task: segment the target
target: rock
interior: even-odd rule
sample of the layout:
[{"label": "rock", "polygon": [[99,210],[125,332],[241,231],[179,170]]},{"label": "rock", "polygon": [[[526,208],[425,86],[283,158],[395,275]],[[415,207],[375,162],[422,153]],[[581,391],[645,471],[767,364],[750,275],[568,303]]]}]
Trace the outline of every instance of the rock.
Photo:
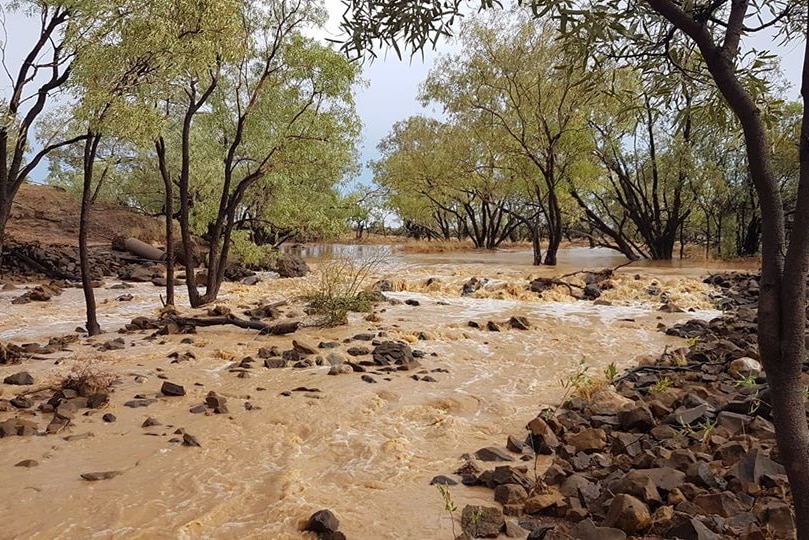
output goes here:
[{"label": "rock", "polygon": [[568,434],[565,438],[566,443],[575,447],[577,452],[584,452],[589,453],[599,451],[606,448],[607,442],[606,432],[601,429],[588,428],[578,433]]},{"label": "rock", "polygon": [[168,381],[164,381],[161,387],[160,391],[163,395],[176,397],[183,396],[186,394],[184,387],[180,385]]},{"label": "rock", "polygon": [[193,435],[183,432],[182,435],[182,445],[185,446],[197,447],[201,447],[201,445],[198,441]]},{"label": "rock", "polygon": [[589,518],[579,523],[571,529],[571,536],[578,540],[626,540],[627,536],[626,533],[619,529],[608,527],[597,527]]},{"label": "rock", "polygon": [[468,505],[463,508],[461,518],[461,527],[464,532],[474,538],[497,538],[505,525],[505,520],[502,509],[498,508],[481,506]]},{"label": "rock", "polygon": [[103,421],[108,423],[112,423],[116,421],[117,419],[115,415],[111,413],[107,413],[102,416]]},{"label": "rock", "polygon": [[323,510],[320,510],[312,514],[303,530],[314,532],[319,534],[326,533],[333,533],[338,531],[340,526],[338,518],[328,508]]},{"label": "rock", "polygon": [[227,402],[227,398],[209,392],[205,399],[205,405],[210,408],[213,409],[216,414],[228,414]]},{"label": "rock", "polygon": [[4,384],[13,385],[34,385],[34,379],[30,373],[23,371],[11,375],[4,378]]},{"label": "rock", "polygon": [[131,399],[128,401],[124,402],[124,407],[129,407],[133,409],[137,409],[139,407],[147,407],[153,403],[158,400],[142,398],[138,398],[136,399]]},{"label": "rock", "polygon": [[29,408],[33,405],[33,401],[29,398],[25,396],[16,396],[10,400],[11,405],[19,409],[25,409]]},{"label": "rock", "polygon": [[271,369],[282,368],[286,367],[287,361],[280,357],[273,357],[271,358],[266,358],[264,361],[264,366]]},{"label": "rock", "polygon": [[374,348],[372,353],[374,362],[378,365],[385,366],[395,365],[396,366],[401,366],[407,369],[411,369],[418,366],[418,362],[414,360],[413,354],[409,344],[390,341],[386,341],[381,343]]},{"label": "rock", "polygon": [[90,395],[87,399],[87,408],[94,409],[98,409],[104,407],[109,401],[109,395],[105,393],[97,393]]},{"label": "rock", "polygon": [[525,500],[528,496],[526,489],[522,486],[517,484],[501,484],[496,487],[494,491],[494,500],[504,505],[509,504],[516,504]]},{"label": "rock", "polygon": [[687,426],[692,426],[706,419],[706,415],[709,413],[710,407],[708,404],[704,403],[691,408],[681,407],[676,410],[664,420],[668,424],[676,427]]},{"label": "rock", "polygon": [[253,275],[251,276],[247,276],[242,279],[242,283],[246,285],[251,286],[255,285],[261,282],[261,278],[257,275]]},{"label": "rock", "polygon": [[275,265],[275,270],[279,275],[282,278],[304,277],[309,273],[310,269],[304,260],[300,256],[289,254],[283,254],[278,259]]},{"label": "rock", "polygon": [[152,417],[147,417],[147,419],[142,423],[141,427],[145,428],[155,426],[161,426],[162,424],[160,421]]},{"label": "rock", "polygon": [[81,474],[81,478],[88,481],[98,481],[110,479],[118,476],[124,473],[121,471],[105,471],[103,472],[95,472],[85,473]]},{"label": "rock", "polygon": [[339,365],[335,365],[331,366],[328,372],[328,375],[332,375],[334,376],[344,374],[350,374],[354,372],[353,368],[347,364],[343,364]]},{"label": "rock", "polygon": [[698,495],[692,502],[699,507],[704,514],[712,514],[721,516],[727,518],[746,511],[747,509],[732,492],[725,491],[718,493]]},{"label": "rock", "polygon": [[550,488],[545,492],[534,495],[525,500],[524,509],[527,514],[548,513],[554,513],[557,507],[566,506],[565,498],[558,489]]},{"label": "rock", "polygon": [[660,503],[661,499],[655,482],[648,476],[636,470],[633,470],[610,484],[609,489],[614,493],[621,493],[631,495],[647,503]]},{"label": "rock", "polygon": [[760,519],[765,526],[771,531],[775,533],[774,538],[793,538],[795,530],[794,520],[790,506],[781,502],[769,502],[763,509],[760,515]]},{"label": "rock", "polygon": [[509,319],[508,323],[511,328],[519,330],[530,330],[531,326],[527,318],[522,316],[513,316]]},{"label": "rock", "polygon": [[643,432],[649,431],[655,426],[655,422],[651,412],[646,406],[642,405],[628,410],[622,410],[618,412],[618,417],[622,431],[631,431],[635,430]]},{"label": "rock", "polygon": [[613,499],[611,503],[604,522],[604,526],[618,528],[630,534],[638,533],[646,529],[651,524],[651,517],[648,506],[638,499],[630,495],[624,494],[617,494]]},{"label": "rock", "polygon": [[590,283],[585,286],[583,290],[583,298],[586,300],[594,300],[600,297],[602,293],[601,289],[598,285],[594,283]]},{"label": "rock", "polygon": [[765,456],[760,449],[754,448],[745,454],[732,470],[733,476],[746,483],[751,483],[758,484],[764,475],[773,475],[786,474],[785,468],[779,464]]},{"label": "rock", "polygon": [[360,379],[367,383],[377,383],[377,382],[374,378],[367,374],[363,374]]},{"label": "rock", "polygon": [[35,467],[39,465],[39,461],[32,459],[27,459],[19,462],[15,464],[15,467],[21,467],[30,468]]},{"label": "rock", "polygon": [[668,301],[660,307],[658,311],[666,313],[683,313],[686,311],[672,302]]},{"label": "rock", "polygon": [[757,377],[761,374],[762,368],[761,364],[757,361],[748,357],[742,357],[732,361],[728,367],[728,372],[733,378],[738,379],[746,377]]},{"label": "rock", "polygon": [[443,475],[439,475],[432,478],[429,485],[457,485],[458,483],[457,481],[447,476]]},{"label": "rock", "polygon": [[125,349],[126,345],[125,341],[121,337],[111,340],[107,341],[101,345],[100,350],[103,351],[117,350],[121,350]]},{"label": "rock", "polygon": [[529,442],[535,453],[550,455],[561,444],[551,428],[542,417],[538,416],[529,422],[526,428],[529,432]]},{"label": "rock", "polygon": [[644,469],[640,469],[633,472],[646,477],[652,481],[658,490],[665,491],[670,491],[678,487],[684,483],[686,478],[685,473],[670,467],[659,467],[661,468]]},{"label": "rock", "polygon": [[475,454],[475,458],[485,462],[502,461],[514,461],[514,458],[506,451],[502,449],[494,447],[486,447],[478,450]]},{"label": "rock", "polygon": [[293,349],[302,355],[312,355],[317,354],[318,350],[313,346],[309,344],[297,340],[293,340],[292,343]]},{"label": "rock", "polygon": [[684,540],[719,540],[719,536],[714,533],[700,521],[695,518],[689,518],[683,522],[670,527],[666,532],[666,538],[678,538]]},{"label": "rock", "polygon": [[394,291],[394,287],[393,283],[388,280],[380,280],[373,284],[371,290],[377,292],[390,292]]},{"label": "rock", "polygon": [[354,346],[356,347],[351,347],[346,350],[346,353],[351,356],[362,356],[367,355],[371,353],[371,349],[367,347],[363,346]]},{"label": "rock", "polygon": [[470,296],[488,282],[488,279],[480,279],[473,277],[463,285],[461,295],[464,296]]}]

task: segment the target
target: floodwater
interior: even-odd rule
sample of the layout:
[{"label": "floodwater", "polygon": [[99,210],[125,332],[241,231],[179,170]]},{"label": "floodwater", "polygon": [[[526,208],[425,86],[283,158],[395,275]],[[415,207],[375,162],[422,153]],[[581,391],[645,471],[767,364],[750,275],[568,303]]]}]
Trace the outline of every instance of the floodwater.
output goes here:
[{"label": "floodwater", "polygon": [[[367,284],[383,278],[393,286],[392,299],[417,301],[419,305],[379,304],[376,322],[366,322],[361,314],[351,314],[349,325],[326,330],[309,325],[290,336],[263,336],[233,327],[201,328],[190,345],[179,335],[147,340],[148,333],[123,334],[125,349],[100,353],[92,346],[120,336],[116,330],[136,315],[155,315],[160,305],[158,288],[143,283],[125,291],[98,289],[99,311],[104,335],[72,346],[72,351],[0,368],[0,378],[24,368],[33,374],[40,389],[56,382],[78,364],[114,372],[120,379],[107,409],[75,418],[72,428],[55,435],[0,439],[1,538],[315,538],[298,530],[310,513],[328,507],[340,518],[342,531],[351,539],[422,539],[451,537],[452,529],[439,492],[428,483],[434,475],[449,474],[463,463],[461,455],[488,446],[504,446],[508,434],[523,435],[522,427],[545,405],[557,402],[563,393],[559,383],[583,359],[595,379],[611,361],[626,368],[639,358],[683,343],[658,331],[656,325],[718,315],[699,276],[723,269],[721,265],[650,266],[637,264],[619,270],[604,298],[611,306],[574,300],[562,286],[539,297],[527,290],[527,279],[614,266],[623,262],[608,252],[573,249],[561,253],[557,269],[530,267],[530,252],[409,255],[385,247],[337,248],[338,254],[367,262]],[[420,363],[437,382],[413,381],[411,373],[374,374],[375,385],[362,381],[359,374],[327,376],[328,367],[269,369],[256,366],[245,379],[228,368],[267,345],[289,349],[293,338],[311,344],[342,340],[368,331],[407,341],[427,354]],[[72,289],[44,304],[10,305],[19,292],[0,292],[0,341],[43,342],[83,324],[81,290]],[[219,303],[239,312],[252,303],[290,300],[318,285],[322,273],[334,272],[334,248],[306,253],[316,270],[308,279],[267,280],[253,287],[227,283]],[[136,395],[156,397],[164,378],[186,387],[185,397],[160,397],[148,408],[129,409],[122,404]],[[507,321],[513,314],[528,317],[532,329],[490,332],[469,328],[468,322]],[[229,414],[203,415],[189,412],[210,390],[228,398]],[[450,488],[456,504],[494,504],[490,491],[460,486]],[[659,313],[660,298],[646,292],[653,284],[691,314]],[[201,447],[184,447],[170,441],[180,426],[199,440]],[[119,477],[97,482],[81,480],[82,472],[121,471]],[[488,282],[471,296],[461,296],[462,285],[473,276]],[[191,351],[196,358],[172,364],[169,353]],[[2,385],[0,397],[10,400],[20,388]],[[37,468],[14,467],[23,459],[37,459]],[[43,427],[49,419],[33,411],[29,416]],[[162,425],[141,428],[146,417],[155,417]],[[303,315],[301,306],[293,301],[286,313]],[[130,303],[115,300],[122,292],[134,295]],[[99,416],[109,412],[118,420],[105,424]],[[280,393],[299,387],[309,388],[286,397]],[[367,343],[353,341],[337,350]]]}]

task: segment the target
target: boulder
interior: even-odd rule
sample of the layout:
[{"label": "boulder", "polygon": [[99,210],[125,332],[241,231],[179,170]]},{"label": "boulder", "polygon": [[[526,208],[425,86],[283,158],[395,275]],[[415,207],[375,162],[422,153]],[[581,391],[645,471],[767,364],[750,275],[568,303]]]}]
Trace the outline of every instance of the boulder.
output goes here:
[{"label": "boulder", "polygon": [[601,429],[587,428],[578,433],[567,434],[565,438],[566,443],[574,446],[577,452],[587,452],[585,453],[596,452],[605,449],[607,445],[607,439],[606,432]]},{"label": "boulder", "polygon": [[339,531],[339,520],[330,510],[324,509],[316,512],[311,515],[304,529],[304,530],[314,532],[320,534]]},{"label": "boulder", "polygon": [[408,370],[418,366],[418,362],[414,360],[413,354],[409,345],[405,343],[390,341],[385,341],[376,346],[372,352],[372,356],[375,363],[382,366],[401,366]]}]

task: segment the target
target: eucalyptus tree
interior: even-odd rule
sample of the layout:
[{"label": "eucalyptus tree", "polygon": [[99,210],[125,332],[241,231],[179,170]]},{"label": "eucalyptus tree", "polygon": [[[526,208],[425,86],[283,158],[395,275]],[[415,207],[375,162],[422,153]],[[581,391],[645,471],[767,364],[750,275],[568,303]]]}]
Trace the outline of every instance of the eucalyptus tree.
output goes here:
[{"label": "eucalyptus tree", "polygon": [[389,200],[406,224],[420,226],[414,230],[426,230],[431,237],[448,239],[454,234],[460,237],[469,237],[477,248],[496,249],[520,224],[512,214],[510,206],[513,202],[513,188],[503,180],[499,143],[491,138],[491,132],[476,125],[458,122],[447,123],[421,117],[411,117],[405,121],[395,124],[390,135],[379,144],[382,160],[375,164],[375,182],[390,191]]},{"label": "eucalyptus tree", "polygon": [[[809,38],[809,22],[806,3],[789,0],[755,1],[748,0],[679,2],[675,0],[613,0],[597,3],[554,0],[525,0],[537,17],[553,17],[571,47],[622,58],[635,65],[663,57],[677,66],[682,44],[696,45],[700,62],[691,75],[715,87],[737,119],[744,138],[750,183],[755,187],[761,212],[762,264],[758,322],[758,345],[772,391],[773,414],[779,450],[791,484],[799,540],[809,539],[809,425],[806,418],[801,375],[805,351],[806,305],[806,279],[809,268]],[[743,39],[765,32],[785,42],[803,42],[802,96],[804,101],[798,146],[799,176],[792,234],[787,241],[782,197],[773,168],[772,150],[764,118],[771,102],[766,94],[767,84],[756,72],[768,51],[743,51]],[[465,2],[457,0],[425,2],[392,0],[344,0],[347,7],[344,23],[348,36],[345,48],[349,53],[363,52],[377,43],[403,45],[417,50],[452,32],[452,26]],[[493,8],[499,4],[483,0],[481,8]]]},{"label": "eucalyptus tree", "polygon": [[[44,135],[39,145],[32,145],[31,136],[48,105],[63,89],[70,77],[72,63],[83,42],[83,31],[87,25],[86,13],[94,11],[93,0],[2,1],[2,11],[16,11],[39,21],[36,33],[28,44],[4,42],[0,44],[3,73],[8,80],[8,92],[0,103],[1,120],[0,125],[0,264],[5,240],[5,232],[14,199],[20,187],[42,161],[54,150],[81,141],[84,135],[74,133],[64,139],[62,128]],[[16,51],[24,51],[19,66],[8,63],[12,47]]]},{"label": "eucalyptus tree", "polygon": [[441,59],[431,71],[423,89],[422,99],[439,101],[460,122],[489,124],[511,145],[504,152],[524,158],[534,170],[522,168],[525,195],[530,208],[536,208],[529,219],[521,219],[529,228],[533,240],[535,265],[540,263],[539,237],[543,228],[547,230],[548,242],[543,264],[555,265],[563,233],[563,220],[560,187],[566,183],[579,161],[588,159],[587,108],[597,102],[596,75],[586,72],[576,58],[567,58],[558,43],[558,34],[551,27],[537,24],[520,11],[514,11],[509,18],[479,17],[465,24],[460,34],[461,52]]},{"label": "eucalyptus tree", "polygon": [[[204,62],[180,75],[169,86],[175,91],[164,98],[169,117],[180,118],[158,140],[156,151],[166,177],[176,178],[179,189],[179,216],[189,297],[192,307],[214,301],[223,281],[238,213],[246,194],[264,178],[294,177],[295,169],[309,162],[311,154],[352,147],[358,131],[351,90],[359,71],[336,52],[303,36],[302,30],[323,22],[324,12],[315,2],[308,0],[272,0],[265,2],[243,0],[233,33],[239,45],[233,48],[221,47],[215,50],[210,62]],[[208,230],[207,276],[203,293],[199,292],[194,271],[192,234],[195,225],[197,231]],[[192,215],[192,194],[195,190],[197,194]]]}]

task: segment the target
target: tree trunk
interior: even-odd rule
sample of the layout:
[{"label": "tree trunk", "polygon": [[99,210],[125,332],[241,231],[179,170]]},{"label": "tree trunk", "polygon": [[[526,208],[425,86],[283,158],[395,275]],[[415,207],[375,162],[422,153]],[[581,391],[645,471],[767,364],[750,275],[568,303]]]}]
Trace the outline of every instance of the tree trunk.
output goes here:
[{"label": "tree trunk", "polygon": [[562,239],[562,218],[561,211],[555,191],[551,189],[548,196],[549,215],[548,218],[548,232],[549,244],[545,256],[544,265],[555,266],[557,263],[557,255]]},{"label": "tree trunk", "polygon": [[85,143],[83,165],[83,184],[79,231],[79,253],[82,283],[86,308],[86,328],[90,336],[101,334],[101,329],[97,319],[96,306],[92,284],[91,270],[87,244],[88,229],[90,224],[90,212],[92,204],[92,188],[94,164],[101,135],[97,133],[89,132]]},{"label": "tree trunk", "polygon": [[5,246],[6,232],[6,226],[10,215],[11,205],[11,201],[4,196],[2,186],[0,186],[0,275],[2,275],[3,257],[3,250]]},{"label": "tree trunk", "polygon": [[174,247],[173,214],[173,184],[168,169],[166,158],[165,142],[161,136],[155,143],[158,159],[159,167],[164,186],[165,239],[166,245],[165,251],[166,253],[166,297],[165,304],[168,306],[175,306],[174,275],[175,256]]},{"label": "tree trunk", "polygon": [[541,238],[541,228],[539,223],[535,223],[530,225],[530,231],[532,243],[533,260],[532,264],[535,266],[538,266],[542,264]]}]

